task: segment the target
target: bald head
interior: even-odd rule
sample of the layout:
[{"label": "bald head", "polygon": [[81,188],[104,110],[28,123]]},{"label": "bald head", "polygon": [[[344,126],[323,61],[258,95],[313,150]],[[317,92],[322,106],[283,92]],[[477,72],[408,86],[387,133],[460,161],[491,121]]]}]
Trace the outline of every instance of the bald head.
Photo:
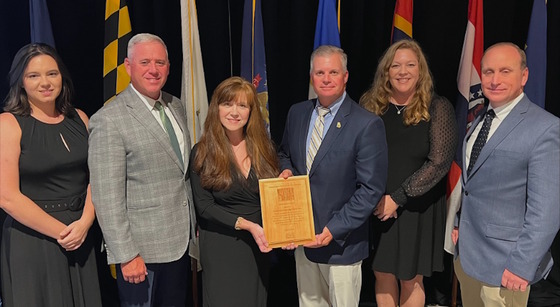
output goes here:
[{"label": "bald head", "polygon": [[527,61],[525,52],[515,44],[510,42],[500,42],[493,45],[486,49],[483,56],[482,61],[484,60],[484,56],[490,51],[495,48],[509,47],[514,49],[517,52],[519,56],[519,60],[520,68],[523,69],[527,67]]},{"label": "bald head", "polygon": [[521,94],[528,79],[528,71],[524,54],[516,45],[509,43],[499,43],[488,48],[484,54],[481,63],[481,82],[482,90],[485,96],[489,101],[493,108],[496,108],[508,104]]}]

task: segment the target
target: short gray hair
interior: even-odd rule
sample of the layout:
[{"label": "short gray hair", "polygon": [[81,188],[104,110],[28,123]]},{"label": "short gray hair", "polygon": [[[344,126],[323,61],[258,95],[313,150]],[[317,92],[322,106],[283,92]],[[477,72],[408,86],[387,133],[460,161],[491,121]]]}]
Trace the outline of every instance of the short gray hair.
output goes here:
[{"label": "short gray hair", "polygon": [[162,44],[166,52],[166,56],[168,57],[168,54],[166,45],[162,39],[158,36],[153,34],[147,33],[140,33],[135,35],[129,40],[127,48],[127,57],[132,59],[134,46],[140,43],[155,42]]},{"label": "short gray hair", "polygon": [[315,49],[311,55],[310,64],[310,73],[312,73],[313,69],[313,61],[315,57],[320,56],[330,56],[334,54],[338,54],[340,57],[342,63],[343,71],[344,72],[348,71],[347,70],[347,56],[341,48],[335,46],[329,45],[323,45]]}]

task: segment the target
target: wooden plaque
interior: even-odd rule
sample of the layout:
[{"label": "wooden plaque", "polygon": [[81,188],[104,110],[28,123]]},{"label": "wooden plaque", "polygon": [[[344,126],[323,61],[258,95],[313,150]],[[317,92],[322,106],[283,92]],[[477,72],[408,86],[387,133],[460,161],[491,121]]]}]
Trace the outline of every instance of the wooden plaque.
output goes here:
[{"label": "wooden plaque", "polygon": [[259,184],[263,225],[264,232],[270,247],[275,248],[285,246],[291,243],[299,245],[315,241],[315,233],[309,179],[307,175],[301,176],[294,176],[287,179],[280,178],[264,179],[259,180]]}]

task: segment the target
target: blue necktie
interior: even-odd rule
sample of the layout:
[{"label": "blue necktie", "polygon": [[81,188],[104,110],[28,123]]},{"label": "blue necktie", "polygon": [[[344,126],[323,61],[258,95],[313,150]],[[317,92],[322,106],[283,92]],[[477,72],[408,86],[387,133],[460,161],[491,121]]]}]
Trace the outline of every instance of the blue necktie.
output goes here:
[{"label": "blue necktie", "polygon": [[492,121],[495,116],[495,111],[491,109],[486,112],[483,124],[481,129],[478,134],[473,146],[470,157],[469,164],[467,171],[467,175],[470,175],[470,173],[479,156],[482,149],[486,143],[490,129]]}]

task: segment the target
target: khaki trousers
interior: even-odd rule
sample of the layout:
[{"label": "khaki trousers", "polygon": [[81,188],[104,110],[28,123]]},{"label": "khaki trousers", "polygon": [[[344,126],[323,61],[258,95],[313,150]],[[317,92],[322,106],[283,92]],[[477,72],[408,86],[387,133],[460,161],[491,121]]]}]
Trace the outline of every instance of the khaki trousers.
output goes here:
[{"label": "khaki trousers", "polygon": [[336,265],[315,263],[307,259],[305,255],[304,248],[300,246],[295,251],[296,271],[299,299],[299,306],[312,307],[347,307],[358,306],[362,281],[361,265],[362,261],[348,265]]},{"label": "khaki trousers", "polygon": [[471,277],[464,272],[461,265],[459,257],[454,262],[455,273],[460,283],[462,306],[465,307],[526,307],[528,300],[530,289],[529,285],[525,291],[513,291],[503,287],[499,287],[490,285],[477,280]]}]

